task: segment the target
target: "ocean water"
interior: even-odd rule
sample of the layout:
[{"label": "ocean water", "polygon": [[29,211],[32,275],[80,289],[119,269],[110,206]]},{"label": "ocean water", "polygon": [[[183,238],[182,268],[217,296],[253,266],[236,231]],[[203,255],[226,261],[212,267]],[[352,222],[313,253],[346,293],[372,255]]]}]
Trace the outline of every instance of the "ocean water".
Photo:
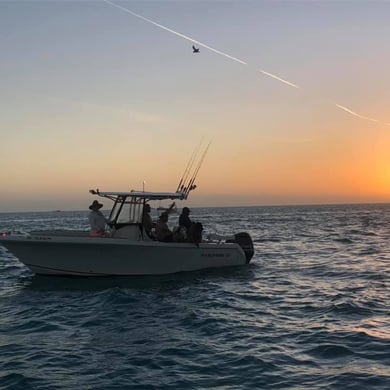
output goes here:
[{"label": "ocean water", "polygon": [[[345,205],[340,206],[270,207],[193,209],[192,218],[203,223],[207,234],[248,231],[254,239],[255,255],[248,266],[153,277],[109,278],[69,278],[33,276],[15,257],[0,246],[0,389],[241,389],[390,389],[390,205]],[[40,213],[0,214],[0,231],[11,229],[25,231],[50,228],[88,228],[86,211]]]}]

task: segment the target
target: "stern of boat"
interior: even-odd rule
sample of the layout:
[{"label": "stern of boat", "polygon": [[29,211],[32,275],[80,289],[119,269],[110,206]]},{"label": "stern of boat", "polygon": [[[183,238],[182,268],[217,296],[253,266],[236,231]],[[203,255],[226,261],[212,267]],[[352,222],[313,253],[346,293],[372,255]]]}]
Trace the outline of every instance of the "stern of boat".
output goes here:
[{"label": "stern of boat", "polygon": [[254,250],[253,241],[249,233],[245,232],[241,232],[234,235],[234,238],[227,240],[227,242],[234,243],[236,243],[241,247],[245,254],[246,259],[246,263],[248,264],[252,258],[254,254]]}]

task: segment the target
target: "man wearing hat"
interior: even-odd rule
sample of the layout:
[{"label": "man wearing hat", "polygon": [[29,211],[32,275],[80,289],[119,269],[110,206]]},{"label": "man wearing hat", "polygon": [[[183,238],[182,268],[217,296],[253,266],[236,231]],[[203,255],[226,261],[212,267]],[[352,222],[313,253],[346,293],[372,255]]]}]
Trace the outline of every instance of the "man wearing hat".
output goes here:
[{"label": "man wearing hat", "polygon": [[188,233],[192,223],[189,217],[189,215],[191,211],[188,207],[184,207],[182,210],[182,212],[179,218],[179,227],[184,227]]},{"label": "man wearing hat", "polygon": [[89,220],[91,228],[90,236],[95,237],[104,237],[105,227],[105,225],[107,221],[106,219],[100,210],[103,206],[104,205],[100,204],[97,200],[94,200],[92,204],[88,207],[91,211],[89,215]]}]

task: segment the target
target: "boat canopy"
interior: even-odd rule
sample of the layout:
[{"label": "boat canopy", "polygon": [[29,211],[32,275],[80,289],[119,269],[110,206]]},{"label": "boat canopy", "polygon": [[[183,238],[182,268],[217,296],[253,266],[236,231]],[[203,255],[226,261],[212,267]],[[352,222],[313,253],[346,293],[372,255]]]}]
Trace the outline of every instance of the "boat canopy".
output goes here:
[{"label": "boat canopy", "polygon": [[168,199],[173,200],[177,199],[182,200],[186,199],[186,195],[182,192],[155,192],[135,191],[133,190],[129,192],[103,192],[96,190],[91,189],[90,192],[91,194],[96,195],[110,199],[115,201],[119,198],[128,198],[126,197],[138,198],[146,201],[157,200],[161,200]]},{"label": "boat canopy", "polygon": [[141,191],[119,192],[102,192],[98,190],[90,190],[91,194],[106,198],[112,200],[114,203],[111,210],[110,217],[109,215],[110,224],[117,227],[126,224],[138,224],[142,223],[142,214],[144,206],[148,201],[167,200],[183,200],[187,198],[183,192],[149,192]]}]

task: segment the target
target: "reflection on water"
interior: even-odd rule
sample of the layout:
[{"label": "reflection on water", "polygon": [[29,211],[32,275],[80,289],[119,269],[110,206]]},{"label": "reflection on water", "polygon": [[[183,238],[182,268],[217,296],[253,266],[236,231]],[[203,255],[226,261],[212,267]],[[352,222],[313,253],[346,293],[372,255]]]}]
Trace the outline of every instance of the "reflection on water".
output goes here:
[{"label": "reflection on water", "polygon": [[362,332],[372,337],[383,339],[390,341],[390,322],[388,316],[378,317],[379,316],[368,319],[361,320],[355,327],[351,327],[351,330],[357,332]]}]

